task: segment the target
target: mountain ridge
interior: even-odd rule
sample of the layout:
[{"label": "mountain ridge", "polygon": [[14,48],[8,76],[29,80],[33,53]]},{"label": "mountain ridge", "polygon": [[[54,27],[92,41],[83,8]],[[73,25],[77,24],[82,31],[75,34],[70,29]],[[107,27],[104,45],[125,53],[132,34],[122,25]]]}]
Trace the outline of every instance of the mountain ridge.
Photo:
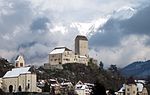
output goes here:
[{"label": "mountain ridge", "polygon": [[140,61],[134,62],[128,65],[122,69],[121,70],[121,74],[122,72],[123,76],[127,77],[134,76],[132,77],[143,78],[148,78],[146,77],[150,76],[150,60],[146,60],[148,61]]}]

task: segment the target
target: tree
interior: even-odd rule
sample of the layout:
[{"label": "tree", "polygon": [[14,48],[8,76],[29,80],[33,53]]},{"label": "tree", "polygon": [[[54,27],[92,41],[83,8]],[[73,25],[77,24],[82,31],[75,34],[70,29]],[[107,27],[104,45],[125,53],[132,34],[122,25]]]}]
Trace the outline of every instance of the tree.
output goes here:
[{"label": "tree", "polygon": [[108,69],[109,70],[113,73],[118,72],[118,69],[116,65],[112,65],[112,63]]},{"label": "tree", "polygon": [[110,89],[109,92],[109,94],[107,95],[116,95],[114,90]]},{"label": "tree", "polygon": [[55,88],[53,86],[51,90],[51,95],[55,95]]},{"label": "tree", "polygon": [[50,85],[46,82],[44,86],[44,90],[43,88],[44,92],[50,92]]},{"label": "tree", "polygon": [[102,61],[100,61],[99,68],[101,70],[103,70],[103,67],[104,65]]},{"label": "tree", "polygon": [[93,86],[91,95],[106,95],[106,91],[104,86],[100,83],[99,83],[97,80],[95,84],[94,82],[94,88]]}]

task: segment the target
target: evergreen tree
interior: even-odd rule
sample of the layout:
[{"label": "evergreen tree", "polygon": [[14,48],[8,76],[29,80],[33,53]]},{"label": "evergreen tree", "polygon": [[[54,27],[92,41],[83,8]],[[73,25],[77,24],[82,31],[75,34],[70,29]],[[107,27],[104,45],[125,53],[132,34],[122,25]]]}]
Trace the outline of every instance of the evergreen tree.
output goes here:
[{"label": "evergreen tree", "polygon": [[104,86],[100,83],[99,83],[97,80],[95,84],[94,82],[94,88],[93,86],[91,95],[106,95],[106,91]]},{"label": "evergreen tree", "polygon": [[43,91],[46,92],[50,92],[50,85],[46,82],[44,86],[44,87]]},{"label": "evergreen tree", "polygon": [[103,70],[103,67],[104,65],[102,61],[100,61],[99,68],[101,70]]}]

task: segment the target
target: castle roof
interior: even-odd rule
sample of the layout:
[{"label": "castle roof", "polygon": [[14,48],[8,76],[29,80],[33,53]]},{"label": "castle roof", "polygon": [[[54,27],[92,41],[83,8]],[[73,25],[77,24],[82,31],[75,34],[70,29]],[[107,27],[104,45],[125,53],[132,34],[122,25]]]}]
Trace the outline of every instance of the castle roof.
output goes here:
[{"label": "castle roof", "polygon": [[87,37],[82,35],[77,35],[75,39],[85,40],[88,41]]},{"label": "castle roof", "polygon": [[71,50],[65,47],[57,47],[53,49],[50,53],[51,54],[56,54],[63,53],[65,51],[71,51]]}]

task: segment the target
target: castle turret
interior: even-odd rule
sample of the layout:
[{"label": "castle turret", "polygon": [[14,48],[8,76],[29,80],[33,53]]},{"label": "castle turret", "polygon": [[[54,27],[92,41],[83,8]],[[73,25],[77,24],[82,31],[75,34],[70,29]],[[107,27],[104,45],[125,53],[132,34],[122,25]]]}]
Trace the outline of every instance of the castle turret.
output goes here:
[{"label": "castle turret", "polygon": [[88,39],[84,36],[78,35],[75,39],[75,53],[79,55],[88,57]]}]

